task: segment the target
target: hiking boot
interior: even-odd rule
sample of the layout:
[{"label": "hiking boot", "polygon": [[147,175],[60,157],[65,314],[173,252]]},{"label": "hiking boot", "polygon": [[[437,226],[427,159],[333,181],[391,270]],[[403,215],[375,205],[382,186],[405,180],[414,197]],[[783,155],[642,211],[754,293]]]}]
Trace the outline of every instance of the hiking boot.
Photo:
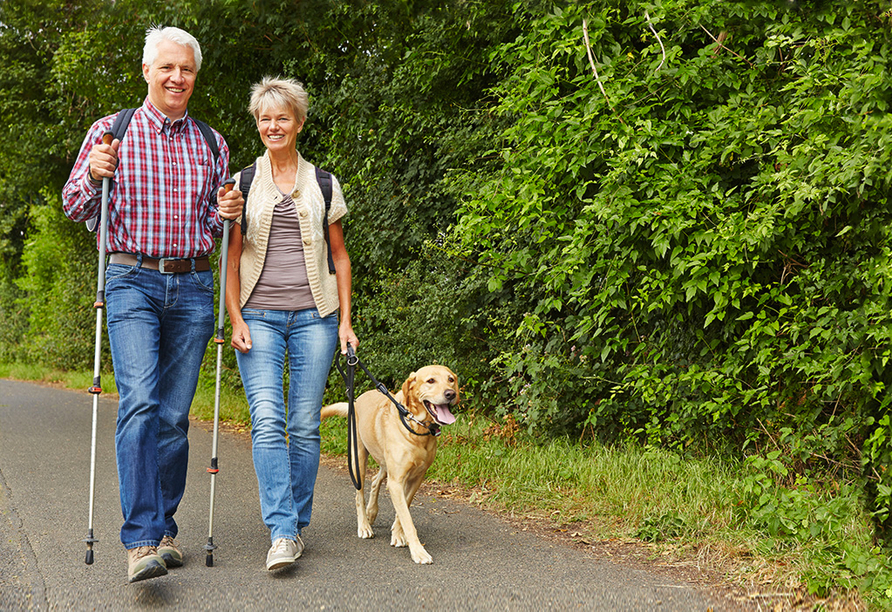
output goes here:
[{"label": "hiking boot", "polygon": [[183,555],[173,536],[165,535],[162,539],[158,547],[157,552],[163,559],[167,568],[174,568],[183,566]]},{"label": "hiking boot", "polygon": [[267,555],[266,568],[271,571],[283,568],[292,564],[301,556],[303,549],[303,544],[299,536],[296,536],[297,541],[285,538],[279,538],[274,541]]},{"label": "hiking boot", "polygon": [[130,583],[152,578],[163,576],[167,574],[167,569],[163,558],[157,554],[157,548],[153,546],[140,546],[140,547],[128,550],[128,578]]}]

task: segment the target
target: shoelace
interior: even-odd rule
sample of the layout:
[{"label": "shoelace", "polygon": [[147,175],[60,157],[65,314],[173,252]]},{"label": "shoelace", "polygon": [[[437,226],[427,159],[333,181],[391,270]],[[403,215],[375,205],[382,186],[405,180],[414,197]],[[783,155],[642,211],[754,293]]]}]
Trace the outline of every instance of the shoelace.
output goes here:
[{"label": "shoelace", "polygon": [[153,547],[148,546],[139,547],[135,556],[135,560],[139,560],[154,553]]},{"label": "shoelace", "polygon": [[273,547],[273,552],[287,552],[289,540],[285,539],[278,539]]}]

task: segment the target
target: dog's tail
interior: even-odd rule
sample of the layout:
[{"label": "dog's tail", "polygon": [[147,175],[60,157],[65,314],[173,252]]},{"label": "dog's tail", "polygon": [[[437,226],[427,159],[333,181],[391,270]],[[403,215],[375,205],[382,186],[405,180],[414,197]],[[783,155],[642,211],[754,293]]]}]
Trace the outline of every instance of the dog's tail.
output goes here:
[{"label": "dog's tail", "polygon": [[323,407],[321,413],[321,418],[325,419],[332,416],[348,417],[348,402],[341,402]]}]

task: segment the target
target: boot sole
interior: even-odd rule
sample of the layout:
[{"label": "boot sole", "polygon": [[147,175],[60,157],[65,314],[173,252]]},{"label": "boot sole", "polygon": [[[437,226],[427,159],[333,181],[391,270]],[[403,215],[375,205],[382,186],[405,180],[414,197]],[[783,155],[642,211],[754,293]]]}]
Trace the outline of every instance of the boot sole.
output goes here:
[{"label": "boot sole", "polygon": [[144,580],[163,576],[167,574],[168,572],[166,567],[157,561],[151,561],[141,570],[128,579],[130,583],[132,583]]},{"label": "boot sole", "polygon": [[272,571],[285,568],[292,565],[296,562],[296,558],[292,559],[286,559],[277,560],[267,565],[267,570]]},{"label": "boot sole", "polygon": [[169,553],[160,555],[164,561],[167,568],[177,568],[183,566],[183,560],[177,558],[173,555]]}]

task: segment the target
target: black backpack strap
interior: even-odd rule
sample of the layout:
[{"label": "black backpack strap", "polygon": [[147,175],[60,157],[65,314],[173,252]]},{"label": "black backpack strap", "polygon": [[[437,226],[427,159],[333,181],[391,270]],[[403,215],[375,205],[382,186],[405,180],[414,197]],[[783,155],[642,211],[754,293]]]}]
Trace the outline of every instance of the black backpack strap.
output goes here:
[{"label": "black backpack strap", "polygon": [[332,177],[330,173],[317,167],[315,168],[316,178],[322,192],[325,204],[323,223],[323,230],[324,236],[327,246],[327,253],[329,273],[334,275],[336,271],[334,264],[329,236],[328,221],[328,217],[331,204],[332,192]]},{"label": "black backpack strap", "polygon": [[242,235],[247,237],[248,223],[247,210],[250,187],[255,174],[255,163],[241,170],[239,185],[239,190],[242,194],[244,201],[242,212],[241,227]]},{"label": "black backpack strap", "polygon": [[122,140],[137,108],[127,108],[129,109],[124,109],[119,112],[112,126],[111,131],[114,139]]},{"label": "black backpack strap", "polygon": [[193,121],[195,121],[214,157],[215,161],[219,160],[220,153],[215,134],[209,125],[193,117]]},{"label": "black backpack strap", "polygon": [[[119,111],[114,121],[110,130],[114,139],[122,140],[137,108],[129,108]],[[98,225],[99,216],[86,220],[86,226],[89,232],[95,231]]]}]

